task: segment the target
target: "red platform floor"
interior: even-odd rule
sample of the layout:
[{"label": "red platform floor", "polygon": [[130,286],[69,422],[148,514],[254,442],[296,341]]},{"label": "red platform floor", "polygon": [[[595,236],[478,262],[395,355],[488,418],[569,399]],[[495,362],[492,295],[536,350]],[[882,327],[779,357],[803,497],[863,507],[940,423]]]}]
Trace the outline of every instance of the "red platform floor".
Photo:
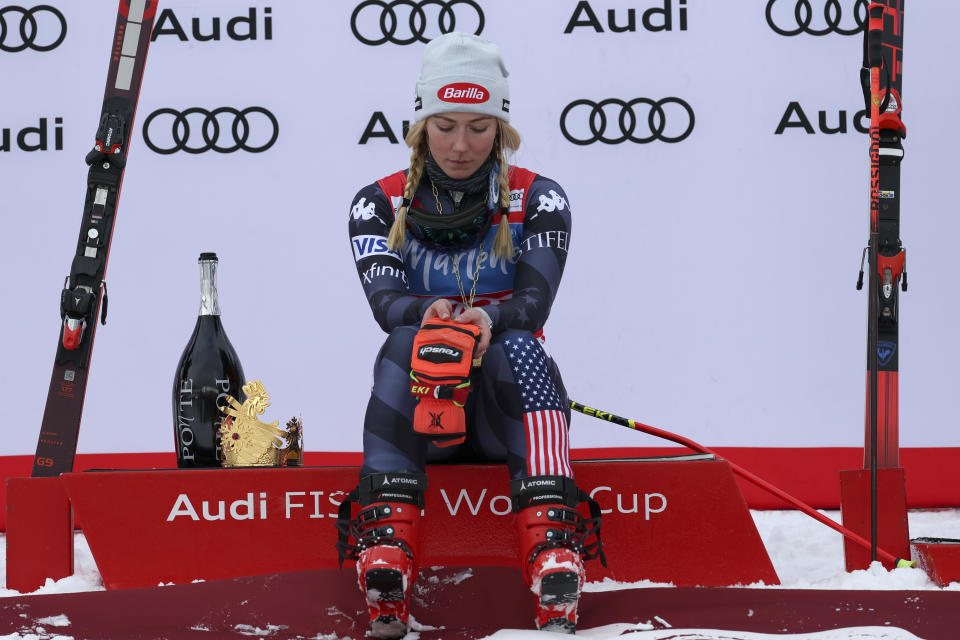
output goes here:
[{"label": "red platform floor", "polygon": [[[57,635],[87,640],[116,640],[201,638],[205,640],[242,637],[364,639],[366,622],[353,567],[290,573],[155,588],[29,596],[0,599],[0,636],[13,633],[29,634],[44,626],[48,638]],[[581,604],[581,631],[616,623],[652,623],[653,627],[677,629],[676,638],[739,640],[745,632],[800,634],[852,627],[878,627],[881,634],[899,627],[924,640],[956,640],[960,626],[960,592],[930,591],[859,591],[726,588],[634,588],[621,590],[584,593]],[[426,570],[418,582],[411,612],[421,626],[419,640],[482,638],[502,629],[532,629],[531,597],[514,569],[493,567]],[[63,615],[69,622],[61,627],[36,621]],[[681,629],[727,630],[718,635],[680,633]],[[852,637],[879,638],[884,636],[871,634]]]}]

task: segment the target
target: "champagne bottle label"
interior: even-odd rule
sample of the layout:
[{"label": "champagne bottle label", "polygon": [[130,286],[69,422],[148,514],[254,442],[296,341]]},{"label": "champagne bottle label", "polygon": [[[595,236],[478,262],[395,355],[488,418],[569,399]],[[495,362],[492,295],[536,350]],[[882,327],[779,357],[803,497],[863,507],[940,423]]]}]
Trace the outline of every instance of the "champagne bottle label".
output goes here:
[{"label": "champagne bottle label", "polygon": [[223,462],[220,431],[225,414],[220,410],[227,405],[226,398],[232,394],[230,380],[227,378],[215,380],[215,386],[219,392],[216,398],[217,415],[214,419],[215,449],[216,460],[221,463]]},{"label": "champagne bottle label", "polygon": [[178,408],[176,422],[178,445],[178,460],[193,462],[194,458],[193,446],[195,438],[192,426],[196,416],[193,412],[193,380],[188,378],[180,381],[178,396],[175,401]]}]

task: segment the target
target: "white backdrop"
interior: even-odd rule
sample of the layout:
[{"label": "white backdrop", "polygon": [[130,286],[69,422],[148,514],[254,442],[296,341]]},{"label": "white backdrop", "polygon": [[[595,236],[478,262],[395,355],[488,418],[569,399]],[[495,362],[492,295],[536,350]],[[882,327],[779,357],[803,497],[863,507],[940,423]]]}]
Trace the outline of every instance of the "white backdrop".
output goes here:
[{"label": "white backdrop", "polygon": [[[512,122],[525,137],[515,162],[560,181],[567,191],[575,219],[571,253],[546,334],[573,399],[675,431],[711,446],[860,446],[863,436],[867,294],[853,288],[868,228],[868,141],[850,122],[863,103],[858,83],[860,35],[780,35],[767,23],[766,10],[781,29],[796,27],[794,0],[475,0],[484,19],[482,35],[501,44],[510,71]],[[172,450],[171,396],[174,368],[193,327],[199,303],[199,252],[217,251],[223,322],[249,377],[262,380],[274,399],[267,420],[303,414],[308,450],[358,451],[372,363],[383,337],[366,305],[351,256],[346,227],[350,199],[361,186],[406,165],[409,150],[380,136],[358,144],[374,112],[380,112],[398,137],[408,118],[423,44],[363,44],[350,28],[356,0],[286,0],[270,3],[230,0],[167,0],[161,3],[164,30],[151,45],[110,258],[108,325],[99,327],[79,444],[80,452]],[[63,41],[53,50],[0,51],[0,197],[5,235],[0,259],[7,286],[0,330],[5,431],[2,454],[34,453],[60,323],[58,290],[70,265],[80,224],[88,151],[96,128],[116,8],[115,0],[50,1],[69,25]],[[960,97],[945,50],[960,14],[960,2],[909,2],[906,20],[902,224],[910,286],[901,304],[901,445],[960,446],[956,414],[958,297],[953,259],[960,230],[955,199],[957,131],[948,115]],[[276,142],[262,153],[155,153],[144,143],[143,124],[156,109],[265,107],[280,124]],[[560,132],[560,113],[574,100],[682,98],[696,114],[693,130],[683,142],[574,145]],[[574,415],[573,447],[660,445],[646,436]],[[27,152],[18,145],[18,133],[41,122],[47,120],[47,149]],[[257,39],[232,40],[226,23],[253,10]],[[369,38],[378,32],[379,6],[369,4],[356,14],[356,31]],[[775,134],[791,101],[799,104],[817,132],[793,126]],[[450,4],[458,29],[477,30],[479,13],[464,1]],[[157,116],[149,133],[156,146],[171,143],[171,117]],[[37,12],[37,43],[56,39],[57,19]],[[267,119],[250,117],[250,145],[268,142]],[[665,136],[684,130],[682,109],[667,105]],[[396,39],[409,36],[409,6],[396,3]],[[5,45],[16,49],[20,13],[7,11]],[[586,135],[586,109],[576,109],[567,124],[573,135]],[[425,5],[426,37],[437,34],[439,5]],[[844,110],[848,133],[819,132],[819,111],[834,128]],[[854,0],[842,0],[841,30],[855,27]],[[824,0],[812,0],[811,29],[825,27]],[[195,19],[201,34],[210,34],[219,17],[220,39],[200,41],[191,33]],[[607,19],[624,26],[635,11],[636,30],[612,33]],[[202,145],[200,119],[191,119],[190,145]],[[660,26],[669,7],[671,30],[649,31],[642,16]],[[609,109],[607,135],[617,131],[616,110]],[[223,119],[220,144],[230,143],[229,119]],[[648,132],[642,106],[636,135]],[[186,41],[170,32],[182,24]],[[592,11],[602,31],[587,24]]]}]

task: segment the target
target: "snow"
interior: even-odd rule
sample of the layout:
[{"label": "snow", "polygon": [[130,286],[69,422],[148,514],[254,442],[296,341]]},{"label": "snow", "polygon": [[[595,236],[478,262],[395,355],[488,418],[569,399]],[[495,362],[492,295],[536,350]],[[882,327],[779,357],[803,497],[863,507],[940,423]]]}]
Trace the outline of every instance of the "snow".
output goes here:
[{"label": "snow", "polygon": [[429,576],[426,578],[426,582],[433,585],[440,584],[459,584],[465,580],[473,576],[472,570],[468,568],[451,576],[446,576],[442,579],[438,576]]},{"label": "snow", "polygon": [[245,624],[239,624],[234,626],[234,628],[239,634],[249,636],[268,637],[287,627],[283,625],[278,625],[268,624],[266,629],[264,629]]},{"label": "snow", "polygon": [[[700,629],[665,629],[653,630],[649,625],[637,624],[614,624],[589,630],[578,631],[576,635],[598,640],[616,638],[628,634],[629,640],[822,640],[922,640],[913,634],[901,629],[886,627],[864,627],[841,629],[805,634],[773,634],[742,632],[738,631],[732,634],[728,631]],[[552,637],[561,638],[569,637],[561,634],[527,631],[502,630],[486,638],[490,640],[547,640]]]},{"label": "snow", "polygon": [[[802,589],[897,590],[940,590],[960,592],[960,581],[941,589],[919,569],[903,568],[887,571],[877,562],[864,571],[844,572],[842,537],[831,529],[798,511],[753,511],[752,515],[782,584],[778,586],[746,585],[758,589],[785,588]],[[887,626],[838,629],[816,633],[775,635],[726,630],[661,628],[667,625],[662,621],[652,621],[647,624],[624,623],[577,631],[577,635],[594,640],[611,640],[627,634],[631,640],[767,640],[923,640],[904,630]],[[74,536],[76,575],[56,581],[50,580],[34,594],[65,593],[100,590],[104,588],[90,550],[81,532]],[[960,538],[960,509],[914,510],[909,513],[909,530],[912,538],[923,537]],[[69,636],[59,635],[50,628],[69,625],[67,617],[61,614],[36,621],[37,626],[0,637],[0,640],[74,640]],[[555,633],[503,629],[488,637],[492,640],[549,640]],[[661,587],[665,585],[647,581],[627,584],[606,580],[585,584],[584,591],[600,591],[622,589],[626,587]],[[0,557],[0,597],[21,596],[19,592],[5,588],[6,546],[1,537],[3,553]],[[264,629],[252,627],[235,630],[240,634],[255,637],[273,636],[283,628],[282,624]],[[406,640],[418,640],[417,630],[428,630],[413,621]],[[445,582],[457,583],[470,578],[470,571],[466,570]],[[821,511],[825,515],[839,522],[839,511]]]}]

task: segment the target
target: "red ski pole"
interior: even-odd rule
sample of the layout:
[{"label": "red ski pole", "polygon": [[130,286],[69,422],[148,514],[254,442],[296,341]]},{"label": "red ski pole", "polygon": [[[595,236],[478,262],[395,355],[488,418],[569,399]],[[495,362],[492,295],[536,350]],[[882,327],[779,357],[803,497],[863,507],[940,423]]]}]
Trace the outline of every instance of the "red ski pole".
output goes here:
[{"label": "red ski pole", "polygon": [[[758,477],[749,471],[728,460],[724,459],[730,466],[733,472],[762,489],[781,499],[867,549],[871,549],[872,542],[830,519],[796,498]],[[687,438],[641,423],[571,401],[571,408],[578,412],[674,442],[699,452],[713,455],[720,459],[715,452]],[[913,567],[917,565],[914,561],[899,558],[881,549],[877,549],[877,555],[897,567]]]}]

